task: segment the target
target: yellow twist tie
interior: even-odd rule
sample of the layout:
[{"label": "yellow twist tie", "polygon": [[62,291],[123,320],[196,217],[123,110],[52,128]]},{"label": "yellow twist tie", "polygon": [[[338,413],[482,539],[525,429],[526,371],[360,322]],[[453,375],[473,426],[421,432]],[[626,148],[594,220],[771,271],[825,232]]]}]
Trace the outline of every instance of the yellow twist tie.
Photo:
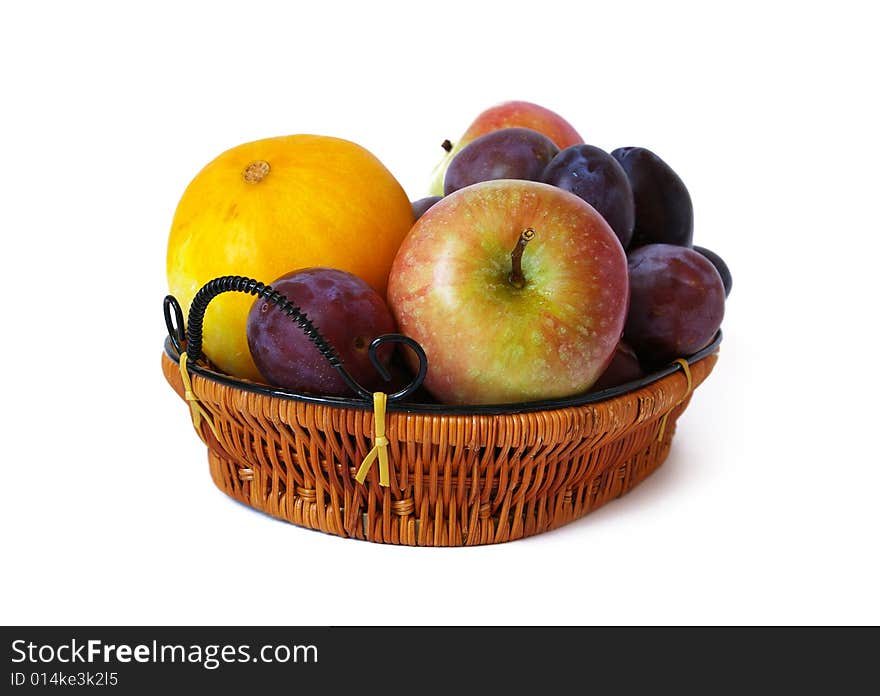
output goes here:
[{"label": "yellow twist tie", "polygon": [[375,392],[373,396],[374,402],[374,446],[366,456],[356,474],[355,478],[357,482],[363,483],[374,461],[378,456],[380,486],[390,486],[389,462],[387,449],[389,442],[385,434],[385,414],[387,395],[382,392]]},{"label": "yellow twist tie", "polygon": [[183,352],[180,356],[179,365],[183,384],[185,392],[184,397],[190,406],[193,424],[197,432],[201,436],[199,429],[202,417],[204,418],[215,437],[219,440],[213,421],[209,414],[203,408],[192,390],[192,386],[189,374],[187,370],[187,353]]},{"label": "yellow twist tie", "polygon": [[[687,389],[682,398],[673,408],[675,408],[685,400],[692,390],[692,378],[687,361],[683,359],[676,359],[674,362],[680,365],[685,374],[687,381]],[[658,441],[662,441],[664,435],[669,412],[668,412],[662,416],[658,437]]]}]

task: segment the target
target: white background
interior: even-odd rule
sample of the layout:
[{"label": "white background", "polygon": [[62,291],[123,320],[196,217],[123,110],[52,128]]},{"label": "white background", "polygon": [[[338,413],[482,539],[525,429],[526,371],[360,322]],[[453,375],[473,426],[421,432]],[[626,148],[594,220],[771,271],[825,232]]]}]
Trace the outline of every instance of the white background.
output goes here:
[{"label": "white background", "polygon": [[[877,357],[878,126],[876,37],[861,3],[714,3],[456,2],[435,3],[6,3],[0,18],[3,307],[2,380],[0,621],[6,624],[877,624],[880,618],[877,540],[879,490]],[[186,408],[160,375],[165,246],[175,205],[191,177],[219,152],[249,139],[309,131],[352,139],[374,152],[397,176],[412,199],[423,196],[443,138],[456,139],[480,110],[506,98],[536,101],[566,116],[590,143],[606,148],[641,144],[661,154],[686,181],[695,203],[695,240],[723,255],[735,274],[719,364],[685,412],[668,463],[630,494],[560,530],[517,542],[469,549],[409,549],[345,540],[275,521],[227,499],[209,479],[204,447],[192,431]]]}]

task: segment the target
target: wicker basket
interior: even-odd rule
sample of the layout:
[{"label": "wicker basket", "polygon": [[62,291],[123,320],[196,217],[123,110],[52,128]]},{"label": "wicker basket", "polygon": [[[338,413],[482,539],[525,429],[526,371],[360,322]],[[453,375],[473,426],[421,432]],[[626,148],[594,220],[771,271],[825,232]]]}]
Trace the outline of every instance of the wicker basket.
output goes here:
[{"label": "wicker basket", "polygon": [[380,485],[378,467],[372,467],[362,484],[355,477],[361,463],[374,446],[376,420],[372,401],[300,395],[229,377],[196,362],[180,367],[180,348],[192,343],[191,329],[201,334],[201,316],[194,321],[191,309],[185,344],[178,307],[177,328],[170,319],[166,297],[166,318],[171,336],[166,342],[161,364],[166,379],[182,398],[189,398],[197,432],[207,446],[211,478],[223,492],[242,503],[293,524],[344,537],[394,544],[434,546],[460,546],[505,542],[551,530],[579,518],[633,488],[662,464],[668,454],[677,419],[688,405],[694,389],[704,381],[716,363],[721,334],[704,350],[634,383],[568,400],[492,407],[454,407],[389,401],[384,419],[389,469],[388,485]]}]

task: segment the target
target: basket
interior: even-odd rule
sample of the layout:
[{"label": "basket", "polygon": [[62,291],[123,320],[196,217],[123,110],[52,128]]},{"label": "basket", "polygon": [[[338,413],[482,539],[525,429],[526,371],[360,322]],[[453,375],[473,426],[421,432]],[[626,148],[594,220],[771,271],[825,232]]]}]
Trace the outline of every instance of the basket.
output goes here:
[{"label": "basket", "polygon": [[[213,369],[201,358],[201,324],[208,301],[222,291],[248,292],[272,301],[302,327],[342,375],[345,371],[332,349],[299,310],[270,287],[251,279],[229,276],[204,285],[193,302],[184,334],[181,309],[173,297],[165,297],[164,311],[168,332],[161,366],[168,383],[189,404],[195,430],[206,445],[211,478],[219,489],[241,503],[299,526],[347,538],[392,544],[427,546],[467,546],[507,542],[552,530],[579,518],[631,490],[661,465],[668,455],[677,420],[689,404],[693,391],[707,378],[716,363],[721,331],[708,347],[638,381],[568,399],[530,403],[461,407],[407,402],[406,398],[419,386],[427,365],[421,352],[421,372],[412,383],[389,398],[382,414],[374,410],[372,395],[361,389],[359,398],[323,397],[297,393],[231,377]],[[386,467],[361,465],[382,443]],[[375,340],[371,350],[384,341],[408,340],[394,334]]]}]

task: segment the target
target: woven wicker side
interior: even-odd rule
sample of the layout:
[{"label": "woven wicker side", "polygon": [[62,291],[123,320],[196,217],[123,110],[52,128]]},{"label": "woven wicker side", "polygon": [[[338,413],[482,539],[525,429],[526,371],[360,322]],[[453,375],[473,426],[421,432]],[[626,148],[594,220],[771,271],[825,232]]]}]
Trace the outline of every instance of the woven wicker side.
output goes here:
[{"label": "woven wicker side", "polygon": [[[373,417],[370,411],[318,405],[256,394],[193,375],[193,391],[214,422],[217,438],[203,425],[202,436],[208,446],[211,475],[217,486],[236,500],[295,524],[342,536],[387,543],[450,546],[504,542],[556,528],[583,515],[630,489],[662,463],[668,452],[677,418],[690,399],[685,375],[679,371],[641,389],[606,401],[573,408],[502,415],[448,415],[387,413],[386,426],[391,464],[391,486],[380,487],[375,466],[362,486],[354,481],[355,470],[372,445]],[[708,376],[718,357],[713,354],[690,366],[694,389]],[[182,396],[183,388],[177,364],[163,354],[163,372],[174,389]],[[658,440],[661,418],[669,412],[662,440]]]}]

